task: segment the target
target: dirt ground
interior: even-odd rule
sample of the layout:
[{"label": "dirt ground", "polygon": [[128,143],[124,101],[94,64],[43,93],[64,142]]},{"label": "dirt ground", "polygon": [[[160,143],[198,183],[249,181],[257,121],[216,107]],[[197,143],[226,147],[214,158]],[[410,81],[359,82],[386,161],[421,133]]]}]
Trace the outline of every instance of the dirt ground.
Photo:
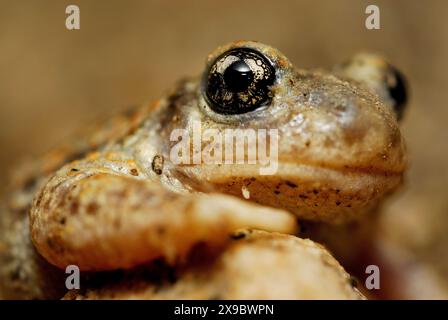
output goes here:
[{"label": "dirt ground", "polygon": [[[411,89],[410,103],[403,124],[403,131],[409,150],[410,166],[405,187],[386,204],[381,220],[381,242],[391,243],[392,250],[384,253],[401,256],[396,265],[413,271],[403,271],[406,285],[398,297],[417,298],[446,297],[448,282],[448,158],[446,122],[448,118],[446,102],[448,98],[448,27],[446,18],[448,2],[443,0],[373,1],[293,1],[205,1],[76,1],[81,11],[81,30],[71,32],[65,28],[65,7],[73,1],[2,1],[0,13],[0,160],[2,185],[6,181],[7,173],[20,159],[38,155],[97,117],[157,98],[182,76],[198,74],[202,71],[206,55],[218,45],[237,39],[258,40],[278,48],[299,68],[329,67],[360,51],[381,52],[407,76]],[[368,30],[364,27],[365,9],[368,4],[377,4],[381,11],[381,30]]]}]

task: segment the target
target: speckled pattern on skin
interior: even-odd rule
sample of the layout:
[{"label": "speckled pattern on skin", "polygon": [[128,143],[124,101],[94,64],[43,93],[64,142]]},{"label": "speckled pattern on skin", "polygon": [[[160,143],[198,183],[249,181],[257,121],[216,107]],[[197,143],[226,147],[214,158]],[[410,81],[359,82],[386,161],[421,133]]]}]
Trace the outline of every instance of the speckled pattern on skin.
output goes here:
[{"label": "speckled pattern on skin", "polygon": [[[297,232],[296,218],[327,223],[341,223],[360,218],[400,185],[406,167],[405,148],[390,100],[382,98],[375,91],[381,85],[339,70],[334,72],[296,70],[278,50],[256,42],[239,41],[219,48],[209,56],[207,67],[226,50],[242,47],[254,49],[268,57],[276,69],[276,80],[271,89],[273,96],[269,106],[248,113],[233,115],[216,114],[205,101],[199,79],[188,79],[182,82],[166,97],[149,107],[145,106],[129,114],[112,119],[95,131],[90,131],[85,138],[63,147],[24,169],[16,181],[16,188],[7,201],[8,207],[2,217],[3,228],[0,251],[2,284],[0,290],[7,297],[45,297],[38,280],[46,277],[39,270],[18,264],[17,252],[29,252],[22,261],[35,261],[34,251],[29,249],[29,239],[12,241],[16,236],[11,234],[12,226],[26,220],[29,211],[31,238],[38,252],[50,263],[61,268],[69,264],[76,264],[84,271],[97,271],[130,268],[162,257],[174,265],[183,260],[197,243],[205,243],[213,247],[221,247],[228,242],[228,234],[233,230],[247,227],[292,234]],[[177,165],[168,160],[173,143],[169,138],[173,129],[183,128],[191,131],[193,121],[200,121],[204,130],[209,128],[221,130],[232,128],[279,129],[279,165],[277,173],[271,176],[259,176],[259,165],[248,164],[220,165],[199,164],[191,165]],[[242,187],[249,192],[251,204],[243,200]]]},{"label": "speckled pattern on skin", "polygon": [[191,263],[175,274],[171,274],[170,281],[166,279],[155,281],[150,281],[143,276],[132,278],[128,275],[122,276],[120,280],[115,279],[106,285],[82,291],[73,290],[66,295],[64,299],[244,299],[248,297],[258,299],[364,299],[356,288],[352,279],[332,256],[322,247],[311,241],[281,234],[245,230],[240,232],[224,251],[215,259],[210,259],[204,263],[204,257],[193,259]]}]

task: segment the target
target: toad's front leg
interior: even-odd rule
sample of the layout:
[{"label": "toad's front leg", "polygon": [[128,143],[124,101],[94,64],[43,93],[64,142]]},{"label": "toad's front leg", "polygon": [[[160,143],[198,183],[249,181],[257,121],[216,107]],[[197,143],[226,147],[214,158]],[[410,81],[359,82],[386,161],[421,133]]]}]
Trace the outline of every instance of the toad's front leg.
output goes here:
[{"label": "toad's front leg", "polygon": [[73,263],[83,270],[108,270],[122,268],[129,268],[162,257],[171,264],[185,257],[193,246],[199,243],[215,246],[223,245],[228,239],[231,232],[240,228],[252,228],[293,234],[296,230],[296,219],[285,211],[263,207],[230,196],[217,194],[175,193],[164,188],[160,183],[140,178],[115,171],[109,166],[96,167],[91,164],[82,169],[73,169],[73,165],[67,165],[57,172],[36,195],[30,214],[30,226],[32,239],[38,251],[51,263],[61,268]]}]

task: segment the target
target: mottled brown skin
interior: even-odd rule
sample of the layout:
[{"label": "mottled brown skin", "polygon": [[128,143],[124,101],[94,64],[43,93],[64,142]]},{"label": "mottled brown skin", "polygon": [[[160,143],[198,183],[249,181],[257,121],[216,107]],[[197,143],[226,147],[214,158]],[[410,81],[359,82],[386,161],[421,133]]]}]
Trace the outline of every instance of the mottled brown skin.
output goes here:
[{"label": "mottled brown skin", "polygon": [[310,240],[274,233],[260,231],[240,230],[225,250],[216,257],[200,255],[191,257],[189,265],[168,274],[161,273],[155,280],[143,275],[111,275],[105,285],[93,286],[86,290],[73,290],[66,295],[64,299],[168,299],[245,299],[249,298],[262,300],[269,299],[342,299],[358,300],[364,298],[355,287],[352,279],[326,249]]},{"label": "mottled brown skin", "polygon": [[[219,48],[209,56],[208,64],[224,51],[237,47],[250,47],[262,52],[274,63],[278,77],[273,87],[273,100],[267,108],[240,115],[225,116],[214,113],[205,102],[198,78],[181,82],[170,95],[150,107],[144,107],[126,117],[115,118],[102,127],[97,133],[59,150],[29,168],[31,180],[19,179],[15,193],[8,199],[8,208],[2,218],[5,230],[18,223],[26,224],[26,214],[29,209],[31,238],[39,253],[53,265],[62,268],[69,264],[79,265],[81,269],[98,271],[128,268],[160,258],[173,263],[183,259],[198,242],[219,246],[225,245],[232,230],[248,227],[294,234],[297,229],[294,215],[305,220],[339,223],[359,218],[374,207],[401,183],[406,164],[404,145],[392,107],[382,101],[368,81],[363,84],[338,71],[340,76],[322,71],[296,70],[279,51],[259,43],[239,41]],[[212,128],[220,130],[228,128],[279,129],[279,167],[276,175],[259,176],[259,165],[174,165],[168,158],[173,143],[169,138],[173,129],[186,128],[190,130],[192,121],[201,121],[203,129]],[[3,296],[44,297],[42,290],[33,291],[29,288],[39,287],[38,277],[46,277],[34,268],[25,268],[17,264],[17,252],[30,252],[28,239],[11,244],[13,236],[7,231],[2,234],[1,268]],[[250,201],[266,206],[262,207],[230,196],[242,197],[241,190],[243,186],[250,192]],[[19,269],[25,276],[12,280],[11,274]],[[34,261],[34,253],[29,253],[22,261]]]},{"label": "mottled brown skin", "polygon": [[64,283],[65,275],[63,271],[50,264],[37,253],[29,235],[29,222],[28,215],[32,200],[37,191],[41,188],[52,173],[66,163],[82,158],[91,151],[102,148],[117,141],[123,137],[135,131],[153,108],[151,106],[143,108],[131,108],[123,114],[117,115],[105,121],[100,121],[86,128],[70,141],[55,148],[41,157],[21,164],[13,173],[9,187],[9,192],[2,197],[0,212],[0,298],[9,299],[57,298],[62,296],[66,290]]}]

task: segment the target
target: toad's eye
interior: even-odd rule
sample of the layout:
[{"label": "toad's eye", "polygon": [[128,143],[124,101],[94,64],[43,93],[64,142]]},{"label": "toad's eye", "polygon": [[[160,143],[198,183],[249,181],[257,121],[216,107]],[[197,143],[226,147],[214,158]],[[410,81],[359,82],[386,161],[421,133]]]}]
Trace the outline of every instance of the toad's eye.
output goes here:
[{"label": "toad's eye", "polygon": [[206,99],[211,109],[220,114],[240,114],[252,111],[260,107],[267,105],[271,100],[272,96],[270,88],[274,82],[275,78],[275,70],[272,64],[264,55],[257,51],[246,48],[239,48],[227,51],[216,59],[211,65],[207,73],[204,75],[203,84]]},{"label": "toad's eye", "polygon": [[399,121],[402,117],[406,106],[407,98],[407,88],[406,82],[402,74],[394,67],[390,66],[390,70],[386,78],[386,86],[390,96],[393,101],[394,105],[394,110]]}]

